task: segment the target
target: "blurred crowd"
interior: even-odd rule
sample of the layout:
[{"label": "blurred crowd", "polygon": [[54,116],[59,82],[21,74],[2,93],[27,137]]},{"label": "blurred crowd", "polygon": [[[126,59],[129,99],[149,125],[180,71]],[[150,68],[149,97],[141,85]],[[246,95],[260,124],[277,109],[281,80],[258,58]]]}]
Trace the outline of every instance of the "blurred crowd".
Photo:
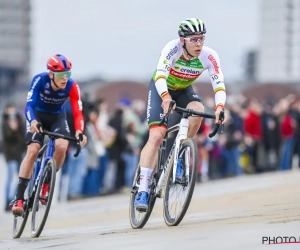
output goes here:
[{"label": "blurred crowd", "polygon": [[[224,133],[209,139],[208,134],[213,128],[213,121],[205,118],[195,138],[197,143],[199,160],[198,173],[198,181],[204,181],[236,176],[243,174],[250,174],[291,169],[293,156],[297,155],[300,163],[300,101],[291,95],[276,102],[267,101],[259,102],[254,99],[247,99],[242,96],[237,96],[233,99],[228,97],[226,108],[228,121],[224,128]],[[88,136],[88,143],[76,159],[73,155],[76,149],[76,145],[70,143],[65,161],[62,167],[59,188],[59,200],[68,200],[124,192],[129,192],[141,150],[148,138],[148,130],[145,101],[137,99],[131,101],[125,98],[120,99],[114,108],[113,112],[109,113],[106,101],[102,98],[91,102],[83,96],[83,108],[86,125],[84,133]],[[16,108],[13,103],[9,103],[4,111],[2,119],[2,146],[7,165],[7,180],[5,192],[6,202],[6,210],[9,210],[8,203],[14,198],[16,185],[11,181],[18,176],[19,165],[26,149],[24,140],[25,120],[23,113]],[[66,103],[67,119],[73,136],[73,118],[70,103]],[[210,98],[204,100],[206,112],[214,113],[214,100]]]},{"label": "blurred crowd", "polygon": [[[237,96],[234,98],[228,98],[226,108],[226,112],[228,119],[223,133],[211,139],[208,136],[212,126],[211,121],[205,120],[200,129],[196,139],[198,144],[200,161],[199,172],[200,180],[215,179],[236,176],[243,174],[250,174],[281,170],[288,170],[292,168],[292,162],[293,156],[298,156],[298,166],[300,166],[300,101],[296,99],[294,95],[290,95],[276,102],[270,101],[259,102],[255,99],[247,99],[243,96]],[[206,111],[213,112],[214,102],[213,98],[206,100]]]}]

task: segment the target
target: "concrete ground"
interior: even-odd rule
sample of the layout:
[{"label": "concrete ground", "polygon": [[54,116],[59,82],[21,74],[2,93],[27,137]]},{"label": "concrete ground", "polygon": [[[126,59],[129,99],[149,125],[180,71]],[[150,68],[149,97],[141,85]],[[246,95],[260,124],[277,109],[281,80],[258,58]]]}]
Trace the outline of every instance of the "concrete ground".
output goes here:
[{"label": "concrete ground", "polygon": [[[36,239],[30,238],[30,225],[31,213],[21,239],[13,239],[11,235],[13,218],[11,214],[3,212],[3,197],[1,193],[0,232],[0,249],[42,249],[47,248],[63,250],[68,249],[72,250],[79,249],[171,249],[208,249],[212,250],[219,249],[237,250],[244,249],[300,249],[300,244],[291,244],[269,245],[262,244],[262,237],[275,237],[282,236],[296,237],[299,241],[300,233],[300,170],[296,169],[288,172],[281,172],[239,177],[209,182],[196,185],[192,201],[185,217],[179,226],[170,228],[164,224],[162,212],[162,199],[157,200],[154,210],[147,224],[143,229],[135,230],[131,229],[128,216],[129,194],[122,194],[62,203],[54,202],[44,229],[40,237]],[[1,174],[0,179],[0,186],[4,185],[5,174]]]}]

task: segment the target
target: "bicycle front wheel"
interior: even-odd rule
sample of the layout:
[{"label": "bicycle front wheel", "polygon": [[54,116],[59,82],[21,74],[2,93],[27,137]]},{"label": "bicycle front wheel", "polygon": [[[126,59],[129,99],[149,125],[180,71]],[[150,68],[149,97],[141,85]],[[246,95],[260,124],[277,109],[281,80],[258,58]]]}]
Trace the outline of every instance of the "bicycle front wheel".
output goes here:
[{"label": "bicycle front wheel", "polygon": [[[19,238],[20,238],[22,234],[26,224],[29,214],[30,211],[32,207],[33,194],[32,196],[31,193],[32,187],[34,184],[33,176],[31,176],[31,178],[25,191],[24,196],[25,199],[23,207],[24,211],[23,215],[21,216],[14,216],[13,223],[13,231],[12,235],[14,239]],[[34,170],[35,166],[34,166],[33,171],[34,173]]]},{"label": "bicycle front wheel", "polygon": [[[46,222],[51,205],[53,195],[55,186],[56,170],[56,163],[54,159],[50,159],[46,164],[44,169],[44,173],[39,182],[37,188],[35,195],[33,207],[32,212],[31,233],[31,237],[36,238],[34,237],[39,237],[43,229]],[[45,190],[45,183],[50,185],[47,186],[48,190]]]},{"label": "bicycle front wheel", "polygon": [[143,228],[144,226],[147,222],[151,214],[155,204],[156,196],[150,193],[149,200],[149,207],[147,211],[145,212],[138,211],[134,206],[135,197],[138,193],[139,186],[140,182],[140,167],[137,167],[133,182],[132,188],[130,196],[129,215],[131,227],[135,229]]},{"label": "bicycle front wheel", "polygon": [[169,170],[167,178],[167,182],[165,188],[165,192],[163,205],[164,209],[163,212],[164,220],[167,226],[177,226],[181,222],[185,215],[190,203],[194,190],[197,172],[198,160],[198,156],[197,147],[195,142],[192,138],[187,138],[181,142],[179,151],[178,158],[182,159],[182,166],[184,171],[182,181],[178,182],[176,179],[173,183],[173,171],[174,155],[170,165],[172,166]]},{"label": "bicycle front wheel", "polygon": [[13,225],[13,231],[12,235],[14,239],[19,238],[22,234],[26,224],[28,218],[29,212],[28,208],[27,210],[26,208],[22,216],[14,216]]}]

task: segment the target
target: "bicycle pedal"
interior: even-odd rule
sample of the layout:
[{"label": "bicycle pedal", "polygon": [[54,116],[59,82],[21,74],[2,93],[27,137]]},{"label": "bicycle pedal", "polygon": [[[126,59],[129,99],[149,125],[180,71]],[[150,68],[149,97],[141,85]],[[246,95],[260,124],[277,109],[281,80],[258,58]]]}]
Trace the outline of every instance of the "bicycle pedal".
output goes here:
[{"label": "bicycle pedal", "polygon": [[186,176],[185,176],[180,180],[176,178],[175,183],[175,184],[179,184],[183,186],[187,186],[188,185],[188,181]]},{"label": "bicycle pedal", "polygon": [[147,212],[147,209],[140,208],[136,208],[137,211],[140,212]]},{"label": "bicycle pedal", "polygon": [[136,194],[138,190],[135,186],[134,188],[131,189],[131,192],[132,194]]}]

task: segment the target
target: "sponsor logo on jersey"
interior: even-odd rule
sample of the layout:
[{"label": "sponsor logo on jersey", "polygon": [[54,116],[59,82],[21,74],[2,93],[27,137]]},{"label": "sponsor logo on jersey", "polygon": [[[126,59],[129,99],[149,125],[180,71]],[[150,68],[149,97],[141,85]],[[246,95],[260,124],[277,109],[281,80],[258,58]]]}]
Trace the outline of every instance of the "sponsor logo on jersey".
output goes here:
[{"label": "sponsor logo on jersey", "polygon": [[66,119],[65,122],[66,130],[69,134],[70,132],[70,130]]},{"label": "sponsor logo on jersey", "polygon": [[80,96],[80,92],[79,85],[77,83],[76,86],[79,98],[80,98],[81,94]]},{"label": "sponsor logo on jersey", "polygon": [[150,107],[151,101],[151,92],[150,90],[148,94],[148,98],[147,113],[147,121],[149,122],[150,115],[151,105]]},{"label": "sponsor logo on jersey", "polygon": [[46,83],[45,88],[50,88],[50,83]]},{"label": "sponsor logo on jersey", "polygon": [[46,94],[50,94],[50,91],[49,90],[45,90],[44,93]]},{"label": "sponsor logo on jersey", "polygon": [[80,100],[78,100],[78,104],[79,110],[82,110],[82,101]]},{"label": "sponsor logo on jersey", "polygon": [[160,72],[158,71],[165,73],[168,71],[164,69],[157,69],[157,72]]},{"label": "sponsor logo on jersey", "polygon": [[65,96],[65,93],[58,93],[59,96]]},{"label": "sponsor logo on jersey", "polygon": [[30,100],[33,94],[33,91],[31,89],[28,93],[27,98],[27,100]]},{"label": "sponsor logo on jersey", "polygon": [[[30,124],[27,119],[26,124],[26,132],[30,132]],[[30,121],[31,119],[30,114],[28,110],[27,115],[28,120],[30,116]]]},{"label": "sponsor logo on jersey", "polygon": [[176,71],[172,69],[171,68],[170,74],[176,77],[186,79],[194,79],[198,78],[201,74],[202,73],[197,74],[193,74],[181,73]]},{"label": "sponsor logo on jersey", "polygon": [[185,73],[196,74],[200,74],[200,71],[196,70],[198,71],[191,69],[181,68],[180,71]]},{"label": "sponsor logo on jersey", "polygon": [[54,133],[55,133],[60,130],[60,128],[56,128],[54,131]]},{"label": "sponsor logo on jersey", "polygon": [[219,74],[219,67],[215,58],[211,55],[209,55],[208,58],[212,63],[214,67],[215,73],[218,74]]},{"label": "sponsor logo on jersey", "polygon": [[173,48],[172,48],[166,57],[166,59],[170,60],[171,57],[178,51],[178,47],[177,46]]},{"label": "sponsor logo on jersey", "polygon": [[[31,116],[30,111],[29,112],[28,110],[26,114],[29,121],[31,120]],[[30,123],[29,126],[30,128]]]},{"label": "sponsor logo on jersey", "polygon": [[40,75],[39,77],[35,79],[35,82],[34,80],[32,87],[32,91],[34,89],[36,85],[39,81],[41,79]]},{"label": "sponsor logo on jersey", "polygon": [[43,102],[45,103],[58,104],[64,102],[67,98],[68,97],[62,98],[54,98],[45,96],[44,94],[40,93],[40,97]]}]

